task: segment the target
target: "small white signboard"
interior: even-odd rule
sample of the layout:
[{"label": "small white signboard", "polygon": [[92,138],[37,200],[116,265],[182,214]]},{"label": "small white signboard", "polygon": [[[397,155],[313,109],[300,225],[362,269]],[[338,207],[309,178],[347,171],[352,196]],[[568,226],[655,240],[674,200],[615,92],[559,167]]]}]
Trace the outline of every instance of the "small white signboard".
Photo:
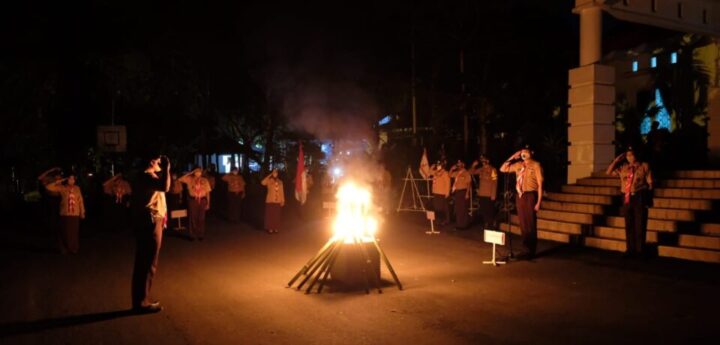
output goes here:
[{"label": "small white signboard", "polygon": [[484,230],[484,241],[487,243],[495,244],[500,245],[505,245],[505,233],[500,231],[489,230],[485,229],[487,230]]}]

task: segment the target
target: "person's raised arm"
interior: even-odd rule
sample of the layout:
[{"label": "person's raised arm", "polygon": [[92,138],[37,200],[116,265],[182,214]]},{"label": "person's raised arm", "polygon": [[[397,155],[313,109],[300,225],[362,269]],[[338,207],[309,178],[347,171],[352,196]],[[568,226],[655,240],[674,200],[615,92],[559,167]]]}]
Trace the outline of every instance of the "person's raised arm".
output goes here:
[{"label": "person's raised arm", "polygon": [[623,159],[625,158],[625,153],[621,153],[623,154],[618,155],[610,164],[606,170],[606,174],[609,175],[614,173],[616,169],[617,164]]},{"label": "person's raised arm", "polygon": [[38,176],[38,180],[42,181],[43,180],[47,177],[47,175],[55,171],[59,171],[61,169],[58,167],[54,167],[50,169],[49,169]]},{"label": "person's raised arm", "polygon": [[512,155],[501,165],[500,170],[502,172],[507,173],[512,172],[512,161],[517,159],[520,158],[522,150],[519,150]]}]

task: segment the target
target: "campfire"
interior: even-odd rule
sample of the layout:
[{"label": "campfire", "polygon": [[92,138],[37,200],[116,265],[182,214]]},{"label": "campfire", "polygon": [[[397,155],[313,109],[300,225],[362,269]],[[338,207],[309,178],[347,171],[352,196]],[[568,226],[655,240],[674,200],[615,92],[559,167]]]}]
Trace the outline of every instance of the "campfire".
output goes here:
[{"label": "campfire", "polygon": [[299,278],[304,277],[297,286],[298,291],[307,284],[306,293],[310,293],[316,285],[318,294],[322,291],[328,279],[351,285],[359,281],[364,282],[366,293],[369,293],[371,283],[381,294],[380,279],[380,260],[384,262],[397,285],[402,291],[402,286],[387,257],[382,250],[375,236],[378,229],[378,220],[375,216],[377,209],[372,200],[372,195],[369,189],[353,182],[347,182],[340,187],[337,193],[336,214],[332,224],[333,236],[314,257],[310,259],[298,273],[287,283],[290,288]]}]

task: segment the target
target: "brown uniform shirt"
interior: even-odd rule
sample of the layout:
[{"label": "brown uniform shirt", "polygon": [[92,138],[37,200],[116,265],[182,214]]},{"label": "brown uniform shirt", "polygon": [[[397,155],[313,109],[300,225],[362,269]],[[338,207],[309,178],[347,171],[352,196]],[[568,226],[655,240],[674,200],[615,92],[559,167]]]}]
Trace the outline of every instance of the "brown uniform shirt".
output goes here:
[{"label": "brown uniform shirt", "polygon": [[443,169],[438,171],[436,170],[430,171],[428,177],[432,177],[433,184],[432,185],[432,193],[435,194],[443,195],[447,197],[450,193],[451,182],[449,173]]},{"label": "brown uniform shirt", "polygon": [[56,193],[60,196],[60,216],[78,216],[81,218],[85,218],[85,209],[82,194],[80,188],[76,185],[71,186],[67,185],[62,185],[57,182],[47,184],[46,188],[50,191]]},{"label": "brown uniform shirt", "polygon": [[267,187],[266,203],[275,203],[283,205],[285,201],[284,196],[283,182],[278,178],[273,178],[269,176],[260,181],[262,185]]},{"label": "brown uniform shirt", "polygon": [[[539,191],[538,190],[543,180],[543,175],[542,168],[539,162],[532,159],[526,160],[528,161],[514,163],[509,166],[509,171],[515,173],[517,178],[518,174],[522,173],[524,174],[523,181],[523,192]],[[523,169],[527,169],[527,171],[523,171]]]},{"label": "brown uniform shirt", "polygon": [[490,165],[486,165],[479,168],[471,169],[470,173],[478,176],[479,180],[478,181],[477,196],[484,197],[495,198],[497,194],[497,186],[498,174],[496,169]]},{"label": "brown uniform shirt", "polygon": [[471,188],[471,177],[468,171],[464,168],[459,170],[454,171],[449,175],[455,179],[453,186],[453,192],[459,190],[465,190]]},{"label": "brown uniform shirt", "polygon": [[180,177],[179,181],[188,185],[188,190],[190,197],[195,198],[203,198],[208,196],[212,189],[210,184],[208,180],[204,177],[196,177],[192,175]]},{"label": "brown uniform shirt", "polygon": [[[639,191],[649,189],[653,182],[652,173],[648,164],[646,163],[634,163],[634,169],[635,169],[630,192],[635,193]],[[628,178],[631,172],[632,164],[626,163],[613,171],[612,174],[620,177],[621,183],[621,192],[624,193],[627,187]]]},{"label": "brown uniform shirt", "polygon": [[225,174],[222,178],[228,185],[228,192],[237,194],[241,194],[245,192],[245,187],[246,183],[242,175],[238,174],[237,175],[229,174]]}]

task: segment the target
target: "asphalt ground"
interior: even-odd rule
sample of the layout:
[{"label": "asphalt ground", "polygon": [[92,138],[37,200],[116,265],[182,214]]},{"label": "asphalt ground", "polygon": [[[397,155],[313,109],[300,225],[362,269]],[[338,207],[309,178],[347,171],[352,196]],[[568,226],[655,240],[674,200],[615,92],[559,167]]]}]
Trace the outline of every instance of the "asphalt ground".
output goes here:
[{"label": "asphalt ground", "polygon": [[[720,307],[720,266],[660,258],[627,260],[615,253],[541,242],[542,255],[531,261],[514,261],[499,267],[481,264],[491,257],[491,246],[483,242],[480,228],[459,232],[445,228],[437,237],[424,234],[429,226],[419,214],[406,214],[385,220],[377,237],[405,288],[400,292],[384,265],[382,269],[383,294],[332,287],[320,294],[307,294],[285,285],[330,237],[328,221],[287,222],[278,235],[269,235],[250,226],[211,219],[205,241],[192,242],[170,233],[164,239],[158,275],[152,292],[165,308],[158,314],[137,315],[130,312],[130,280],[135,246],[130,232],[84,228],[79,255],[62,255],[54,251],[52,233],[35,229],[4,229],[0,231],[0,344],[623,344],[717,344]],[[516,252],[521,246],[515,237]]]}]

